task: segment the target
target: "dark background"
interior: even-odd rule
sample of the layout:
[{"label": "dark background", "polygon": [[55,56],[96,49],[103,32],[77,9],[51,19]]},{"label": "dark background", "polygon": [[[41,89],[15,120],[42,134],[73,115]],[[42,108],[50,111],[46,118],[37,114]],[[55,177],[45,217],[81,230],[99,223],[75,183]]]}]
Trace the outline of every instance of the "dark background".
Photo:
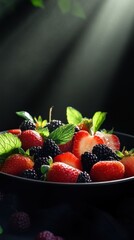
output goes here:
[{"label": "dark background", "polygon": [[133,84],[134,72],[133,68],[134,58],[134,5],[131,0],[123,4],[121,1],[79,1],[85,14],[85,18],[80,15],[71,12],[63,13],[55,0],[44,1],[46,8],[36,8],[28,1],[14,1],[14,6],[9,7],[1,12],[0,19],[0,110],[1,114],[0,127],[0,131],[11,128],[17,128],[21,120],[15,113],[17,111],[27,111],[34,116],[42,115],[44,119],[48,118],[49,107],[53,106],[53,118],[66,121],[66,107],[71,106],[79,110],[85,117],[91,117],[95,111],[105,111],[108,113],[105,123],[105,127],[109,129],[113,128],[117,131],[134,134],[134,129],[133,124],[134,120],[133,107]]}]

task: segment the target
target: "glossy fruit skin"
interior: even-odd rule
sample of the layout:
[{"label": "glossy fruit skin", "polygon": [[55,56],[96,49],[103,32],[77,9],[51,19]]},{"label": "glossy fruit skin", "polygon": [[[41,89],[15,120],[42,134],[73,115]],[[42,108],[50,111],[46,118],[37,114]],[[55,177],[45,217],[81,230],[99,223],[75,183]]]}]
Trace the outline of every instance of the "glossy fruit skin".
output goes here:
[{"label": "glossy fruit skin", "polygon": [[42,148],[44,141],[43,137],[36,131],[34,130],[24,130],[19,137],[22,143],[22,148],[25,150],[29,149],[34,146],[41,146]]},{"label": "glossy fruit skin", "polygon": [[2,172],[14,175],[20,175],[24,170],[28,169],[32,169],[34,165],[33,161],[28,157],[21,154],[13,154],[9,156],[5,161],[1,168],[1,172]]},{"label": "glossy fruit skin", "polygon": [[64,152],[66,153],[62,153],[58,155],[55,157],[54,157],[53,161],[56,162],[63,162],[78,169],[82,170],[82,165],[80,159],[77,158],[73,153],[69,152]]},{"label": "glossy fruit skin", "polygon": [[104,143],[103,139],[98,136],[93,135],[93,136],[88,133],[88,132],[84,130],[80,130],[80,131],[76,133],[74,137],[72,153],[77,157],[80,159],[82,154],[85,152],[91,152],[94,145],[98,144],[102,144]]},{"label": "glossy fruit skin", "polygon": [[113,151],[120,150],[120,141],[119,137],[115,134],[111,133],[105,133],[98,131],[97,130],[96,135],[103,139],[104,143],[105,144],[113,150]]},{"label": "glossy fruit skin", "polygon": [[66,152],[70,151],[71,153],[73,144],[73,139],[68,142],[64,144],[60,144],[58,145],[61,151],[62,152]]},{"label": "glossy fruit skin", "polygon": [[134,176],[134,156],[124,156],[120,161],[125,167],[125,173],[124,177],[130,177]]},{"label": "glossy fruit skin", "polygon": [[10,129],[6,131],[8,132],[18,136],[21,134],[21,129],[17,128],[19,129]]},{"label": "glossy fruit skin", "polygon": [[76,183],[79,175],[81,172],[81,170],[80,170],[68,165],[68,164],[61,162],[56,162],[51,165],[49,170],[47,174],[47,181],[56,182],[74,183]]},{"label": "glossy fruit skin", "polygon": [[124,178],[125,168],[123,164],[121,162],[113,160],[111,161],[106,160],[108,161],[100,161],[94,164],[90,171],[90,176],[92,181],[96,182],[107,181],[120,179]]}]

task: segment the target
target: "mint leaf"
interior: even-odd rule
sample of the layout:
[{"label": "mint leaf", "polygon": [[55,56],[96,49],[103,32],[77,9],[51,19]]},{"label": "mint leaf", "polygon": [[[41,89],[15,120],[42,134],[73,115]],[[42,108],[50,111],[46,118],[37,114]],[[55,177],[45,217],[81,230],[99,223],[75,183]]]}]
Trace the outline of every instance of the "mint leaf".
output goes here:
[{"label": "mint leaf", "polygon": [[71,0],[58,0],[58,5],[60,9],[63,14],[69,12],[71,8]]},{"label": "mint leaf", "polygon": [[4,234],[3,233],[3,228],[0,224],[0,235]]},{"label": "mint leaf", "polygon": [[78,124],[82,121],[83,117],[81,113],[77,110],[74,108],[69,106],[69,107],[66,108],[66,112],[67,120],[69,124],[73,124],[77,125]]},{"label": "mint leaf", "polygon": [[42,7],[43,9],[44,5],[44,1],[42,0],[31,0],[32,5],[36,7]]},{"label": "mint leaf", "polygon": [[27,120],[29,120],[33,122],[34,122],[34,119],[33,118],[28,112],[24,111],[20,111],[15,113],[17,114],[17,115]]},{"label": "mint leaf", "polygon": [[92,118],[93,126],[92,124],[92,129],[93,133],[94,133],[99,130],[100,127],[106,118],[106,114],[108,113],[99,111],[95,113]]},{"label": "mint leaf", "polygon": [[71,140],[74,134],[75,129],[75,125],[71,124],[67,124],[63,126],[61,126],[59,127],[52,132],[50,133],[49,138],[53,139],[57,144],[64,144]]},{"label": "mint leaf", "polygon": [[20,139],[15,135],[10,133],[5,132],[7,133],[4,133],[0,134],[0,156],[4,154],[7,154],[15,149],[19,148],[21,147],[21,143]]},{"label": "mint leaf", "polygon": [[86,15],[82,5],[79,1],[78,3],[78,0],[74,1],[76,2],[73,2],[72,11],[71,11],[74,16],[79,17],[82,19],[85,19],[86,17]]}]

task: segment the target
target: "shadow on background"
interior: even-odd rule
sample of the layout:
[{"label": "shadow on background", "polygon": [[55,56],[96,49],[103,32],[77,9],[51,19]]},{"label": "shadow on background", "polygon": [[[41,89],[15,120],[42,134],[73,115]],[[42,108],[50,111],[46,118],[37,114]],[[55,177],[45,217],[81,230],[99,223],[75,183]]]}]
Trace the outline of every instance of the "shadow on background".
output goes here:
[{"label": "shadow on background", "polygon": [[133,121],[134,123],[133,104],[133,90],[132,86],[134,74],[133,72],[134,44],[133,21],[134,23],[134,4],[132,0],[126,1],[118,1],[114,0],[110,1],[82,1],[82,7],[86,17],[82,18],[74,15],[69,12],[65,14],[60,10],[55,0],[44,1],[46,8],[35,8],[27,1],[21,1],[16,4],[15,8],[4,12],[0,19],[0,92],[0,101],[1,121],[0,130],[18,127],[20,121],[14,112],[24,110],[35,116],[42,115],[44,119],[48,118],[49,107],[53,106],[53,118],[61,119],[62,121],[66,121],[66,115],[65,110],[68,105],[78,109],[85,117],[91,117],[95,111],[107,111],[107,118],[104,126],[109,129],[113,128],[117,131],[134,134]]}]

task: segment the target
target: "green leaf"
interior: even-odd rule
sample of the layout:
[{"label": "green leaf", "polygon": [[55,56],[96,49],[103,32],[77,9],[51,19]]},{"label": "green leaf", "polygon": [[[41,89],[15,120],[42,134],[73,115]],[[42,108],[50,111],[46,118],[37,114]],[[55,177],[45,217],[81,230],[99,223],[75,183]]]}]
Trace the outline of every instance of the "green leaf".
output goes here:
[{"label": "green leaf", "polygon": [[49,136],[49,131],[47,127],[43,128],[41,128],[37,129],[37,133],[38,131],[42,136],[46,138],[47,137]]},{"label": "green leaf", "polygon": [[97,112],[93,115],[92,122],[93,122],[92,129],[93,133],[94,133],[99,130],[100,127],[106,118],[106,114],[108,113],[99,111]]},{"label": "green leaf", "polygon": [[71,124],[67,124],[63,126],[61,126],[59,127],[52,132],[50,133],[49,138],[54,140],[57,144],[64,144],[71,140],[74,134],[75,129],[75,125]]},{"label": "green leaf", "polygon": [[58,0],[58,5],[62,13],[66,13],[70,12],[71,8],[71,0]]},{"label": "green leaf", "polygon": [[44,1],[42,0],[31,0],[32,5],[36,7],[40,7],[43,8],[44,6]]},{"label": "green leaf", "polygon": [[3,233],[3,228],[0,224],[0,235],[4,234]]},{"label": "green leaf", "polygon": [[34,122],[34,120],[32,116],[26,111],[20,111],[16,112],[17,115],[27,120],[29,120],[33,122]]},{"label": "green leaf", "polygon": [[19,138],[15,135],[10,133],[4,133],[0,134],[0,162],[3,162],[4,156],[8,155],[10,153],[16,149],[20,148],[21,146],[21,142]]},{"label": "green leaf", "polygon": [[71,11],[73,15],[81,18],[84,19],[86,18],[86,15],[84,10],[82,4],[81,5],[79,1],[78,3],[78,0],[77,0],[73,3],[72,10]]},{"label": "green leaf", "polygon": [[66,112],[67,120],[69,124],[73,124],[77,125],[78,124],[82,121],[83,117],[81,113],[77,110],[74,108],[69,106],[68,108],[67,106]]}]

